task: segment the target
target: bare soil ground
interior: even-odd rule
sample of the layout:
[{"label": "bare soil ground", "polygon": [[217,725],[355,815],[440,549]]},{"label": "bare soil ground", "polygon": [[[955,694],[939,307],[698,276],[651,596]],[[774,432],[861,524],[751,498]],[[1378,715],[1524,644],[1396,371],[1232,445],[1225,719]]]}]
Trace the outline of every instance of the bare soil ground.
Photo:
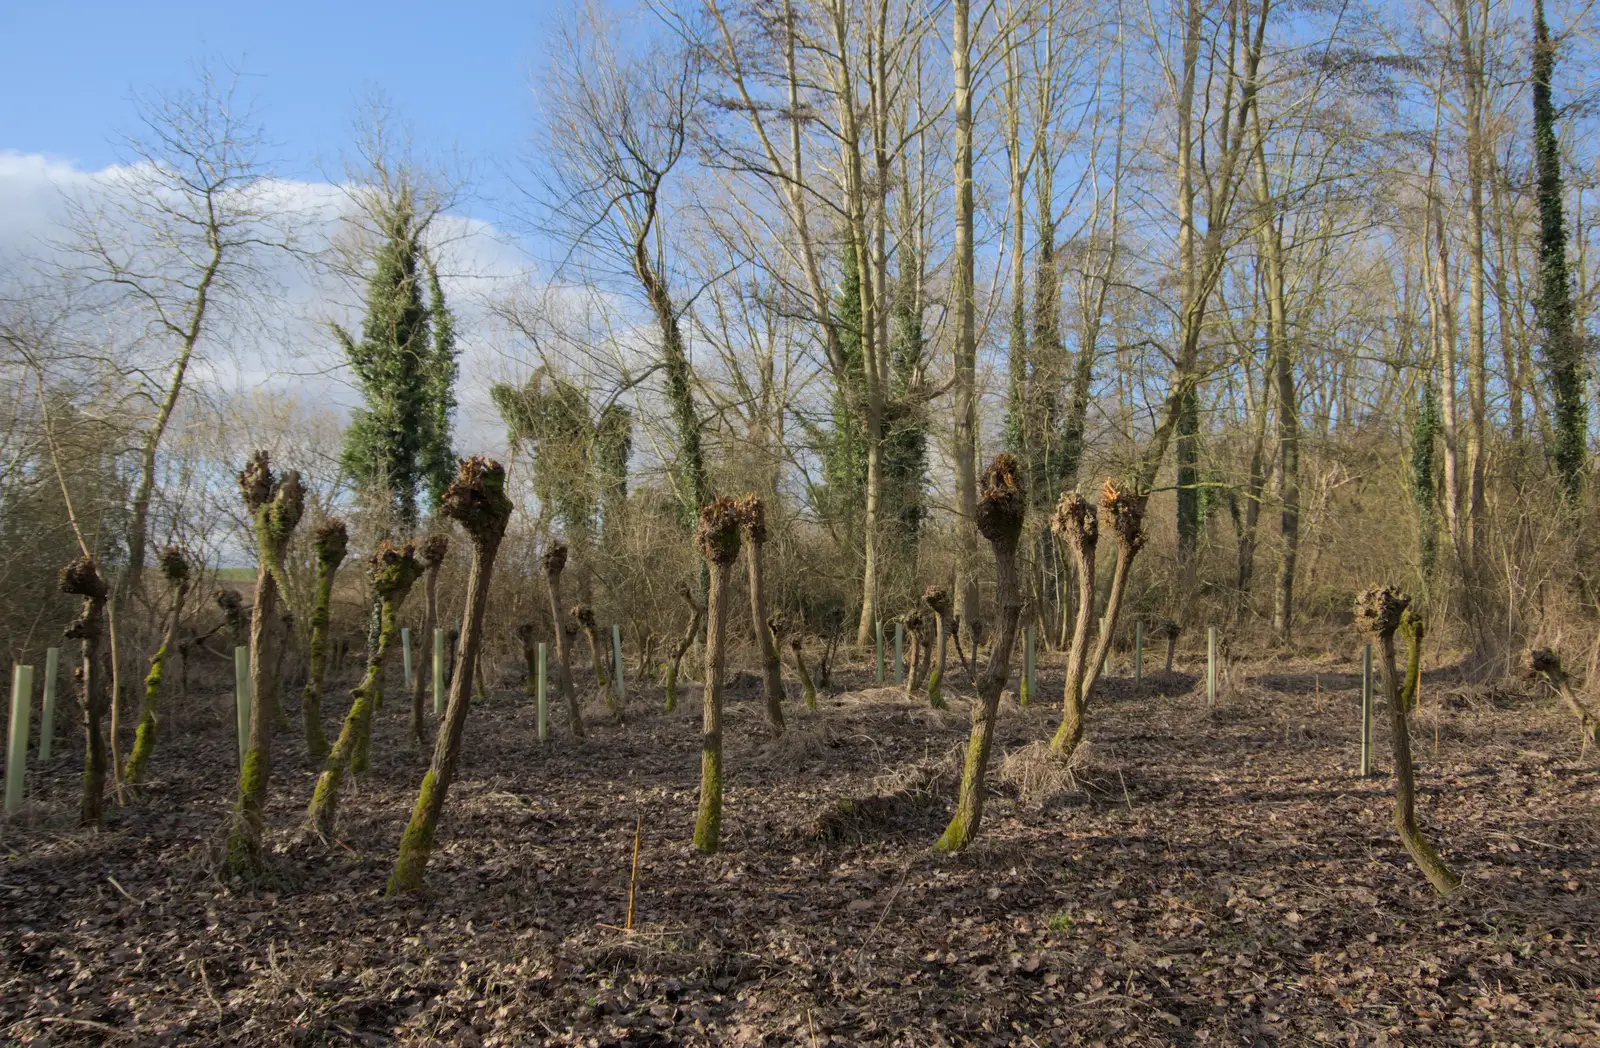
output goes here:
[{"label": "bare soil ground", "polygon": [[[1237,666],[1218,710],[1208,714],[1195,672],[1104,684],[1092,712],[1087,758],[1071,777],[1026,748],[1053,728],[1060,670],[1041,669],[1042,701],[1023,711],[1006,699],[981,839],[967,854],[946,858],[928,848],[947,816],[955,779],[949,754],[966,736],[966,698],[945,714],[881,688],[828,697],[815,715],[790,706],[790,734],[776,743],[765,734],[756,679],[740,677],[729,707],[725,852],[707,859],[690,848],[698,778],[699,694],[690,687],[676,715],[658,714],[659,692],[635,690],[625,727],[594,721],[589,741],[573,742],[558,711],[543,747],[520,689],[504,689],[476,708],[423,900],[389,900],[382,891],[427,755],[404,747],[404,699],[392,699],[377,719],[372,774],[348,792],[335,846],[291,842],[314,778],[296,737],[285,737],[269,817],[279,830],[276,891],[226,885],[210,872],[232,800],[235,753],[230,718],[199,710],[169,727],[156,752],[151,786],[97,835],[70,830],[77,770],[74,746],[32,779],[37,802],[0,829],[0,1043],[26,1045],[1502,1045],[1600,1045],[1600,754],[1581,754],[1572,721],[1546,697],[1452,691],[1446,676],[1427,682],[1416,736],[1423,825],[1467,885],[1440,900],[1407,858],[1390,827],[1390,782],[1357,778],[1356,680],[1348,662]],[[624,933],[635,826],[642,826],[634,931]],[[1380,722],[1376,751],[1385,770],[1389,745]]]}]

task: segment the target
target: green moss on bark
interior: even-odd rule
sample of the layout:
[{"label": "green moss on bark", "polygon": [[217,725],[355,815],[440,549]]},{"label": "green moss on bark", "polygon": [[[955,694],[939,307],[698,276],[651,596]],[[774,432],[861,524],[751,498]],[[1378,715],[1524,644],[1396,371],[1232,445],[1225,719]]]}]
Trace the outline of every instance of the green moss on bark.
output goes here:
[{"label": "green moss on bark", "polygon": [[402,892],[412,892],[420,889],[424,871],[433,847],[438,813],[442,800],[436,793],[437,775],[431,768],[424,776],[411,818],[402,836],[396,865],[387,886],[387,894],[392,896]]}]

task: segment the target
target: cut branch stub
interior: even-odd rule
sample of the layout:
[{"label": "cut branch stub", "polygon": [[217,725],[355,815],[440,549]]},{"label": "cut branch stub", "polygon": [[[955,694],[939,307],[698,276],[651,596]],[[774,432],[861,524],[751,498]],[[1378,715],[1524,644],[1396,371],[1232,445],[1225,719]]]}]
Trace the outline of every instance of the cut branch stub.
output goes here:
[{"label": "cut branch stub", "polygon": [[981,535],[992,544],[1014,550],[1021,532],[1025,508],[1025,490],[1019,474],[1020,468],[1015,457],[1006,452],[996,457],[983,472],[975,517],[977,527]]},{"label": "cut branch stub", "polygon": [[940,586],[929,586],[925,589],[922,600],[933,611],[948,622],[951,610],[950,596],[947,590]]},{"label": "cut branch stub", "polygon": [[348,528],[342,519],[335,518],[327,521],[314,532],[314,546],[319,563],[329,571],[335,570],[344,559],[348,551]]},{"label": "cut branch stub", "polygon": [[726,565],[737,559],[741,547],[740,534],[743,518],[739,503],[727,496],[720,496],[701,508],[696,536],[697,546],[708,563]]},{"label": "cut branch stub", "polygon": [[513,507],[505,491],[505,469],[499,462],[481,456],[459,459],[457,475],[447,489],[441,503],[444,513],[459,523],[478,545],[487,541],[498,542],[503,535]]},{"label": "cut branch stub", "polygon": [[1404,613],[1410,604],[1410,597],[1392,586],[1371,586],[1358,595],[1354,603],[1354,626],[1359,631],[1379,638],[1392,637],[1400,624]]}]

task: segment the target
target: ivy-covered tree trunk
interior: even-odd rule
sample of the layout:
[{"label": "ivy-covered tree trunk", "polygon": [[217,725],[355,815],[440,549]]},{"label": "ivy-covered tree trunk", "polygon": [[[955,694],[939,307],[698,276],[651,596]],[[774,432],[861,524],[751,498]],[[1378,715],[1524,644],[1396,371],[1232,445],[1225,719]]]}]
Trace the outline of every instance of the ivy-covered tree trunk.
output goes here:
[{"label": "ivy-covered tree trunk", "polygon": [[1552,88],[1556,46],[1546,21],[1543,0],[1534,0],[1534,40],[1532,62],[1533,127],[1540,234],[1539,295],[1536,305],[1539,323],[1543,331],[1546,366],[1553,396],[1555,421],[1553,457],[1568,507],[1577,508],[1581,497],[1586,453],[1587,410],[1584,401],[1585,341],[1574,332],[1572,297],[1565,254],[1566,240],[1560,150]]},{"label": "ivy-covered tree trunk", "polygon": [[979,832],[986,793],[986,773],[992,747],[994,726],[1000,697],[1006,683],[1022,609],[1022,599],[1016,572],[1016,553],[1024,519],[1026,499],[1015,457],[1002,453],[984,471],[977,510],[977,527],[994,551],[996,563],[996,606],[1000,625],[986,670],[979,684],[956,809],[949,824],[934,846],[941,851],[958,851],[967,847]]},{"label": "ivy-covered tree trunk", "polygon": [[348,530],[343,520],[332,519],[319,528],[315,536],[314,545],[317,558],[317,576],[309,643],[307,680],[302,693],[302,716],[308,755],[315,760],[325,760],[329,749],[322,721],[321,701],[323,693],[327,658],[328,632],[331,620],[331,601],[334,578],[348,550]]},{"label": "ivy-covered tree trunk", "polygon": [[[284,557],[290,537],[303,512],[303,493],[298,472],[290,471],[279,480],[272,473],[267,452],[258,451],[237,477],[246,507],[251,514],[258,543],[259,563],[250,639],[252,694],[262,698],[277,693],[277,650],[283,641],[277,607],[284,574]],[[263,871],[264,806],[270,781],[274,704],[258,699],[251,708],[248,739],[239,778],[239,795],[227,848],[227,865],[231,875],[256,879]]]},{"label": "ivy-covered tree trunk", "polygon": [[1413,648],[1420,649],[1422,630],[1410,624],[1410,598],[1389,586],[1373,586],[1359,594],[1355,603],[1355,622],[1358,630],[1372,636],[1380,643],[1380,668],[1386,703],[1389,709],[1396,788],[1393,821],[1404,846],[1437,892],[1445,894],[1460,886],[1461,878],[1446,866],[1436,851],[1422,834],[1416,822],[1414,775],[1410,752],[1406,702],[1402,696],[1396,666],[1394,633],[1406,624]]},{"label": "ivy-covered tree trunk", "polygon": [[[437,578],[448,548],[448,539],[442,535],[434,535],[424,540],[421,551],[424,564],[425,603],[421,639],[424,651],[431,651],[431,644],[437,621]],[[411,707],[410,740],[420,747],[427,742],[425,707],[426,684],[432,676],[422,671],[420,665],[414,674]]]},{"label": "ivy-covered tree trunk", "polygon": [[670,713],[675,712],[678,696],[678,683],[682,662],[698,635],[704,616],[704,608],[694,599],[686,585],[679,592],[691,610],[690,622],[671,658],[666,665],[665,678],[665,712]]},{"label": "ivy-covered tree trunk", "polygon": [[709,569],[710,583],[708,590],[700,795],[694,838],[695,847],[703,853],[712,854],[719,850],[723,793],[722,712],[723,677],[725,668],[725,636],[731,568],[739,553],[741,516],[737,503],[726,497],[719,497],[701,509],[697,534],[697,542]]},{"label": "ivy-covered tree trunk", "polygon": [[108,755],[102,724],[109,708],[108,684],[101,660],[101,641],[105,631],[105,609],[110,590],[100,576],[95,560],[84,556],[62,570],[59,577],[59,588],[63,593],[82,598],[83,602],[79,617],[65,632],[65,638],[80,640],[82,661],[75,675],[79,683],[85,735],[85,763],[79,818],[80,826],[99,828],[102,822]]},{"label": "ivy-covered tree trunk", "polygon": [[1094,617],[1096,551],[1099,529],[1093,506],[1075,490],[1062,494],[1051,522],[1052,532],[1060,540],[1065,542],[1072,553],[1077,574],[1079,601],[1066,667],[1062,720],[1051,742],[1051,751],[1069,760],[1082,740],[1084,728],[1084,695],[1083,682],[1090,624]]},{"label": "ivy-covered tree trunk", "polygon": [[158,724],[158,709],[167,657],[176,651],[185,598],[190,588],[190,566],[180,550],[168,549],[161,556],[162,571],[173,591],[173,602],[169,620],[160,646],[151,660],[151,668],[145,679],[144,701],[136,730],[134,745],[124,770],[124,779],[131,787],[142,783],[155,743]]},{"label": "ivy-covered tree trunk", "polygon": [[585,738],[585,731],[581,710],[571,678],[569,656],[569,642],[565,629],[566,622],[561,595],[561,577],[567,561],[567,546],[555,542],[545,552],[543,560],[551,606],[559,690],[568,710],[569,726],[575,738]]},{"label": "ivy-covered tree trunk", "polygon": [[767,626],[768,620],[763,555],[766,532],[763,503],[759,498],[748,496],[738,503],[746,549],[752,618],[762,665],[764,697],[768,724],[774,734],[781,736],[785,729],[783,710],[784,690],[781,665],[775,643]]},{"label": "ivy-covered tree trunk", "polygon": [[[475,457],[461,461],[457,478],[446,491],[441,509],[465,528],[473,546],[466,591],[467,612],[462,637],[463,657],[468,664],[476,664],[483,643],[484,621],[494,560],[513,506],[505,493],[505,470],[498,462]],[[413,892],[422,888],[423,877],[434,843],[438,821],[454,776],[470,702],[470,687],[465,673],[451,687],[445,714],[439,731],[430,768],[425,775],[410,820],[402,837],[396,864],[388,885],[388,893]]]},{"label": "ivy-covered tree trunk", "polygon": [[[397,609],[424,569],[416,559],[414,546],[397,547],[385,539],[371,557],[371,578],[380,608],[380,625],[377,638],[370,651],[363,679],[351,693],[352,703],[339,734],[318,778],[307,813],[307,827],[327,840],[332,837],[340,789],[346,768],[350,767],[359,775],[366,767],[362,744],[374,705],[381,693],[384,663],[398,634]],[[359,766],[354,766],[358,756],[364,758]]]}]

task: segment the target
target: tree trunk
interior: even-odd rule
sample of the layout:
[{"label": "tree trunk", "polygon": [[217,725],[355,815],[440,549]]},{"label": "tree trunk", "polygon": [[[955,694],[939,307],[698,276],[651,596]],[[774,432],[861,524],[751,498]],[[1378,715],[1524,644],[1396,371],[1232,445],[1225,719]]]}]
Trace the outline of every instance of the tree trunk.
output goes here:
[{"label": "tree trunk", "polygon": [[[328,632],[331,619],[331,595],[335,575],[346,551],[347,536],[342,522],[338,522],[336,546],[331,523],[318,534],[319,560],[310,635],[307,680],[302,693],[302,717],[308,754],[314,760],[326,759],[329,748],[322,722],[321,700],[323,695],[327,655]],[[324,554],[324,541],[328,543]]]},{"label": "tree trunk", "polygon": [[969,0],[952,0],[954,73],[956,221],[953,284],[955,318],[954,377],[954,446],[959,575],[956,610],[968,628],[979,620],[977,529],[977,429],[973,150],[973,118]]},{"label": "tree trunk", "polygon": [[956,808],[950,822],[934,846],[941,851],[959,851],[965,849],[979,832],[986,791],[986,776],[1000,696],[1006,684],[1022,608],[1015,563],[1016,551],[1024,517],[1025,497],[1017,482],[1018,464],[1008,455],[1001,455],[986,469],[978,525],[992,546],[996,562],[996,602],[1000,623],[991,656],[979,686]]},{"label": "tree trunk", "polygon": [[550,547],[543,557],[551,606],[559,689],[568,711],[570,729],[575,738],[585,738],[585,730],[581,711],[571,679],[568,644],[565,627],[568,620],[563,611],[561,595],[561,575],[566,562],[567,551],[565,546],[557,544]]},{"label": "tree trunk", "polygon": [[[421,651],[431,652],[432,639],[437,625],[437,581],[445,549],[439,547],[437,560],[428,544],[437,540],[442,543],[442,536],[435,536],[425,542],[424,613],[421,634]],[[431,675],[423,670],[426,660],[418,660],[412,686],[410,726],[409,730],[410,740],[420,747],[426,745],[425,695]]]},{"label": "tree trunk", "polygon": [[174,602],[170,618],[161,644],[151,660],[151,668],[145,679],[144,700],[134,742],[123,777],[130,786],[137,786],[142,782],[150,756],[153,752],[158,724],[158,709],[165,666],[169,653],[175,652],[185,598],[190,587],[186,578],[174,586]]},{"label": "tree trunk", "polygon": [[[422,571],[409,546],[402,550],[395,550],[384,542],[375,558],[374,580],[380,607],[380,626],[362,681],[352,693],[352,704],[317,781],[307,815],[308,827],[325,839],[331,839],[344,772],[348,766],[355,774],[365,773],[367,766],[363,740],[367,737],[371,713],[381,695],[384,664],[398,634],[397,609]],[[470,674],[456,674],[456,679],[470,687]],[[393,558],[386,562],[383,558],[386,550]]]},{"label": "tree trunk", "polygon": [[110,591],[99,574],[96,562],[86,555],[62,570],[59,579],[59,589],[68,595],[81,597],[83,601],[79,617],[65,632],[64,637],[81,641],[81,665],[78,671],[85,736],[85,761],[79,818],[80,826],[98,828],[102,823],[105,783],[108,760],[102,725],[107,709],[106,682],[101,656],[100,642],[106,628],[105,611]]},{"label": "tree trunk", "polygon": [[763,507],[759,499],[750,497],[740,501],[746,547],[752,619],[762,665],[764,694],[768,724],[775,736],[781,736],[785,729],[783,711],[784,688],[781,665],[774,641],[769,629],[764,576],[763,553],[766,535]]},{"label": "tree trunk", "polygon": [[1439,894],[1449,893],[1461,884],[1460,878],[1448,869],[1418,828],[1415,817],[1414,778],[1410,752],[1406,704],[1402,696],[1396,666],[1394,635],[1397,628],[1405,628],[1410,637],[1414,658],[1419,658],[1422,630],[1414,627],[1408,608],[1409,598],[1390,587],[1371,587],[1358,596],[1355,603],[1355,616],[1357,628],[1377,638],[1381,648],[1380,668],[1386,703],[1390,711],[1392,744],[1396,784],[1394,824],[1405,848]]},{"label": "tree trunk", "polygon": [[[472,666],[478,663],[483,641],[484,621],[494,561],[512,506],[504,491],[505,471],[499,463],[478,458],[461,461],[458,475],[444,495],[442,510],[462,524],[472,539],[472,553],[465,598],[467,610],[462,637],[463,658]],[[429,771],[425,775],[409,822],[403,834],[396,863],[386,891],[391,895],[420,890],[434,843],[438,821],[454,776],[470,702],[470,685],[465,673],[452,685]]]},{"label": "tree trunk", "polygon": [[675,711],[678,695],[678,682],[682,662],[698,635],[704,615],[704,608],[694,600],[686,586],[679,592],[691,608],[691,618],[688,626],[667,666],[665,685],[665,712],[670,713]]},{"label": "tree trunk", "polygon": [[251,877],[259,874],[262,867],[263,810],[271,771],[271,747],[273,731],[273,703],[267,701],[276,687],[276,649],[280,642],[276,613],[277,585],[270,564],[259,565],[255,602],[250,635],[251,691],[257,698],[250,711],[248,740],[239,779],[239,797],[228,848],[228,868],[236,875]]},{"label": "tree trunk", "polygon": [[718,498],[701,510],[698,540],[709,570],[711,584],[707,596],[707,621],[700,794],[694,837],[695,847],[704,854],[712,854],[719,850],[723,794],[722,711],[723,677],[725,666],[725,636],[731,565],[738,555],[741,513],[731,499]]},{"label": "tree trunk", "polygon": [[278,694],[278,654],[283,642],[283,624],[277,612],[287,544],[303,512],[303,492],[298,473],[291,470],[278,479],[273,476],[266,451],[258,451],[239,475],[239,485],[251,513],[258,542],[258,575],[250,630],[251,688],[256,700],[252,705],[247,743],[240,770],[238,800],[227,848],[227,866],[232,875],[255,881],[264,873],[264,810],[270,778],[275,707],[281,704],[265,700]]},{"label": "tree trunk", "polygon": [[1051,751],[1069,760],[1081,742],[1084,728],[1084,659],[1087,651],[1090,624],[1094,616],[1096,555],[1098,536],[1098,524],[1093,506],[1075,490],[1061,495],[1059,507],[1052,520],[1052,529],[1058,538],[1065,540],[1073,555],[1077,576],[1079,599],[1077,614],[1067,660],[1061,723],[1051,743]]}]

